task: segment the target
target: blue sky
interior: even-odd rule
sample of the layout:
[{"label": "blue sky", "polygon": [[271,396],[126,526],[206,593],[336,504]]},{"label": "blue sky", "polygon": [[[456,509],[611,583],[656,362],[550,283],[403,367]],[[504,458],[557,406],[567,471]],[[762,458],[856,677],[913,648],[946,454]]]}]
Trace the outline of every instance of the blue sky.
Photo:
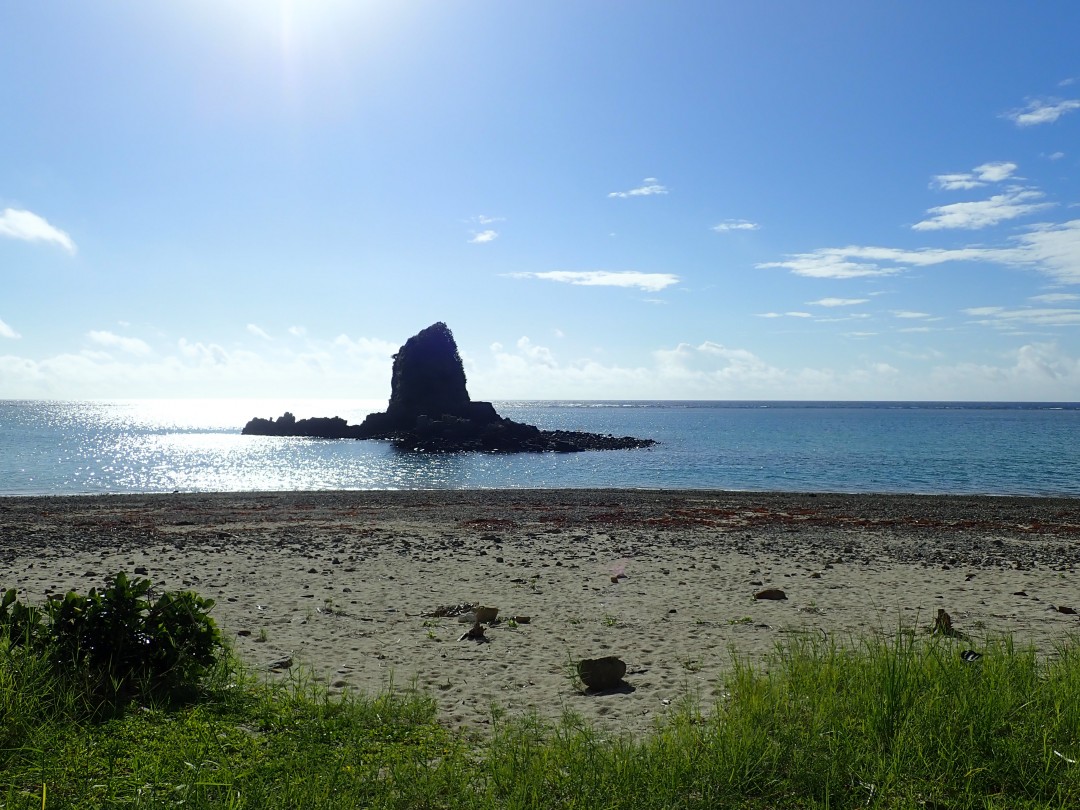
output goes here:
[{"label": "blue sky", "polygon": [[457,337],[474,398],[1078,400],[1080,388],[1080,3],[646,2],[423,0],[187,0],[175,3],[0,0],[0,384],[0,398],[315,397],[386,399],[391,355],[407,337],[435,321],[447,321]]}]

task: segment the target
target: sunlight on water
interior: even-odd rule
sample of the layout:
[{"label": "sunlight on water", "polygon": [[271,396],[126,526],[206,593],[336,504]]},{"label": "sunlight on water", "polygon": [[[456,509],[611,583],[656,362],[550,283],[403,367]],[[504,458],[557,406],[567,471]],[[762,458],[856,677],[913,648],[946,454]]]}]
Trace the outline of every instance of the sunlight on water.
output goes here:
[{"label": "sunlight on water", "polygon": [[565,429],[656,438],[662,443],[652,449],[568,454],[421,454],[399,451],[386,442],[241,436],[241,428],[252,416],[277,417],[287,410],[299,417],[339,415],[354,424],[387,404],[383,401],[184,400],[93,402],[0,402],[0,495],[136,492],[350,489],[418,489],[592,487],[702,488],[761,490],[1023,494],[1080,494],[1080,407],[1073,405],[1051,407],[899,403],[885,404],[787,403],[495,403],[501,415],[548,429]]}]

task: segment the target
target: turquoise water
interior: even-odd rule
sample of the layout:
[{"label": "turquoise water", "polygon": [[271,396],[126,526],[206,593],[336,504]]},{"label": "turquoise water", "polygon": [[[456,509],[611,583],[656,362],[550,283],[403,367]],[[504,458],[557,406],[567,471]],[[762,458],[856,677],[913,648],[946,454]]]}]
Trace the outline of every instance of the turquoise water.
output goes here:
[{"label": "turquoise water", "polygon": [[330,441],[240,436],[240,429],[251,416],[274,417],[289,409],[299,417],[340,415],[355,424],[385,401],[204,401],[0,402],[0,495],[328,489],[430,489],[558,487],[716,488],[741,490],[1080,495],[1080,404],[686,402],[496,402],[500,414],[539,426],[654,438],[661,444],[645,450],[530,455],[456,454],[439,456],[400,452],[384,442]]}]

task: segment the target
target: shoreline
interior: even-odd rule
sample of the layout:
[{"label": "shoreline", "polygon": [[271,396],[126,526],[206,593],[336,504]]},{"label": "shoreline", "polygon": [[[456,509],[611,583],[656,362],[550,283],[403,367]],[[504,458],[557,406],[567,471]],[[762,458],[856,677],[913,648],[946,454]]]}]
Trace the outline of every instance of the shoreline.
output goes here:
[{"label": "shoreline", "polygon": [[[805,631],[844,643],[878,633],[894,636],[899,626],[928,628],[941,607],[973,648],[1004,632],[1046,654],[1080,632],[1080,618],[1058,608],[1080,610],[1075,578],[1080,558],[1080,499],[1009,496],[854,494],[631,489],[498,490],[341,491],[0,497],[0,588],[14,587],[31,603],[71,589],[85,592],[121,570],[152,579],[156,590],[190,589],[218,601],[212,614],[236,652],[254,671],[278,678],[305,667],[336,691],[415,687],[433,694],[445,723],[474,730],[489,728],[493,703],[515,716],[528,712],[556,720],[567,708],[608,731],[640,733],[668,714],[681,696],[695,694],[708,709],[735,654],[759,661],[785,640]],[[627,664],[626,690],[582,696],[565,675],[569,660],[618,654]],[[502,616],[528,616],[529,622],[495,624],[486,631],[487,643],[456,640],[468,626],[425,614],[466,602],[498,607]],[[783,601],[754,600],[756,591],[782,588]]]}]

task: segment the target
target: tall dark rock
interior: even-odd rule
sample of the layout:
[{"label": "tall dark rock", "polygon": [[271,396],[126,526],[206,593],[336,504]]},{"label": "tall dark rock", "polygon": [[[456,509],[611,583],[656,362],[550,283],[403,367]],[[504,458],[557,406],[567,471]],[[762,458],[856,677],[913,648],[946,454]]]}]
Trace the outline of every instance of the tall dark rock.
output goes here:
[{"label": "tall dark rock", "polygon": [[439,322],[410,337],[394,356],[391,384],[391,393],[387,414],[396,422],[414,424],[416,418],[422,415],[437,417],[445,414],[466,417],[470,402],[463,365],[452,333],[445,323]]},{"label": "tall dark rock", "polygon": [[490,403],[471,401],[467,390],[464,369],[452,332],[445,323],[439,322],[410,337],[394,356],[392,372],[390,401],[386,412],[370,414],[360,426],[360,432],[373,438],[414,431],[421,425],[430,431],[432,424],[448,425],[455,419],[453,433],[459,435],[470,425],[481,426],[501,420]]},{"label": "tall dark rock", "polygon": [[434,451],[488,450],[505,452],[576,451],[591,449],[624,449],[646,447],[656,443],[652,440],[568,431],[542,431],[536,427],[500,417],[489,402],[472,402],[467,391],[464,369],[453,335],[445,323],[439,322],[408,339],[394,356],[388,411],[369,414],[360,425],[354,426],[337,417],[296,420],[289,412],[277,420],[253,419],[243,429],[244,434],[280,436],[306,436],[330,438],[389,439],[404,449]]}]

